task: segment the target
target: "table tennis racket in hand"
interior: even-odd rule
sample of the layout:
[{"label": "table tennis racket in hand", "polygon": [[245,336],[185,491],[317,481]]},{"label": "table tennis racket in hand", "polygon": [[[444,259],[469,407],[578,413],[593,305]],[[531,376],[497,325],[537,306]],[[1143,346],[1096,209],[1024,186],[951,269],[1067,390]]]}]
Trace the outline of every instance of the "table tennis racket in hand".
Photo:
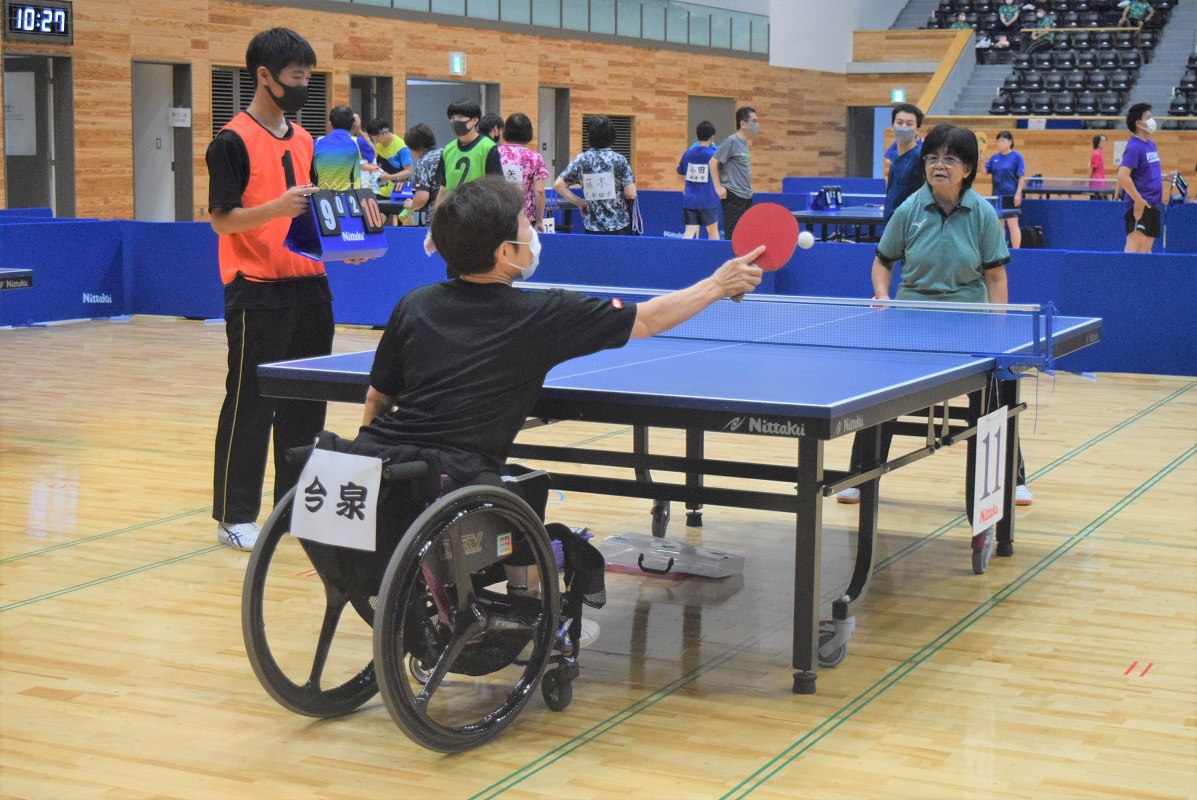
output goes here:
[{"label": "table tennis racket in hand", "polygon": [[[798,242],[799,227],[792,212],[777,203],[761,203],[750,207],[739,220],[732,235],[732,248],[735,255],[740,258],[763,244],[766,249],[753,263],[765,271],[776,271],[789,261]],[[730,298],[736,302],[741,302],[743,293]]]}]

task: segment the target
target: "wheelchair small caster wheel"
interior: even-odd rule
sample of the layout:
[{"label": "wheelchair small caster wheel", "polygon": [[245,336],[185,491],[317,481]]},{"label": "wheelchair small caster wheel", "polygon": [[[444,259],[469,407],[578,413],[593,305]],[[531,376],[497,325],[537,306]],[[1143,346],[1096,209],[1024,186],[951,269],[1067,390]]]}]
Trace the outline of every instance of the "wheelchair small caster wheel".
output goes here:
[{"label": "wheelchair small caster wheel", "polygon": [[414,654],[409,654],[407,662],[409,672],[414,680],[423,685],[427,684],[431,674],[431,668],[425,668]]},{"label": "wheelchair small caster wheel", "polygon": [[820,631],[819,640],[818,662],[821,667],[836,667],[843,661],[846,656],[847,650],[847,644],[841,645],[833,650],[829,651],[825,649],[828,644],[834,640],[836,631],[825,629]]},{"label": "wheelchair small caster wheel", "polygon": [[570,704],[572,700],[572,682],[564,669],[555,668],[546,672],[542,679],[542,695],[546,704],[551,710],[559,712],[565,710]]}]

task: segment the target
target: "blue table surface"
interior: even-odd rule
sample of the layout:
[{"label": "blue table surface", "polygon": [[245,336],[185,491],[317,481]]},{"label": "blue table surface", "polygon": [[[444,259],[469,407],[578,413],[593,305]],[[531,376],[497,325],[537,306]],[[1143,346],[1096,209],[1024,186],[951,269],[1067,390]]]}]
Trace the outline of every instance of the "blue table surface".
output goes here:
[{"label": "blue table surface", "polygon": [[[623,348],[603,351],[558,365],[549,373],[544,386],[562,398],[581,399],[615,398],[655,406],[720,409],[750,406],[828,419],[955,379],[993,370],[996,357],[968,353],[974,344],[978,353],[1015,353],[1029,351],[1027,318],[1017,315],[969,314],[970,327],[961,329],[959,313],[854,306],[841,322],[851,331],[865,325],[880,342],[923,343],[927,351],[726,341],[662,336],[632,340]],[[264,367],[263,375],[318,381],[349,381],[366,386],[374,352],[363,351],[280,363]],[[1100,319],[1055,317],[1053,341],[1057,342],[1100,329]],[[1015,335],[1022,332],[1016,343],[994,349],[985,344]],[[838,326],[834,321],[817,325],[816,337]],[[958,353],[935,352],[950,340]],[[775,331],[765,334],[776,339],[783,335]]]}]

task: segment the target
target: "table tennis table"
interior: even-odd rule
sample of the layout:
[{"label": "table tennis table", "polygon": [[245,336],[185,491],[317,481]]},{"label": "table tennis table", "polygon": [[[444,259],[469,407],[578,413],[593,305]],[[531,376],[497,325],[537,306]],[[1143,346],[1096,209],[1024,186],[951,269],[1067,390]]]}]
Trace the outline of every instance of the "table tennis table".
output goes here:
[{"label": "table tennis table", "polygon": [[[831,238],[829,232],[832,228],[855,226],[856,230],[854,238],[856,242],[861,242],[860,231],[863,227],[869,230],[867,241],[877,241],[877,229],[883,226],[884,208],[880,205],[863,205],[859,206],[845,206],[835,209],[808,209],[791,211],[797,222],[813,232],[816,226],[821,226],[820,241],[827,241]],[[1005,209],[994,207],[1001,219],[1011,218],[1018,215],[1018,209]],[[987,198],[992,204],[994,198]]]},{"label": "table tennis table", "polygon": [[[567,420],[634,426],[632,452],[516,443],[509,456],[568,464],[631,468],[634,479],[552,470],[554,489],[654,500],[653,534],[664,535],[669,501],[685,502],[690,526],[700,524],[703,504],[770,510],[795,514],[793,641],[794,693],[814,693],[816,662],[828,667],[839,661],[820,659],[820,642],[845,641],[855,624],[850,608],[863,594],[871,576],[878,517],[878,480],[885,474],[935,453],[944,446],[966,442],[969,452],[965,491],[971,496],[977,419],[985,412],[1006,405],[1010,428],[1007,441],[1017,441],[1018,373],[1035,367],[1051,369],[1056,358],[1100,340],[1101,319],[1057,316],[1024,306],[1005,306],[1009,313],[980,312],[991,307],[958,303],[907,303],[748,295],[740,305],[722,301],[671,332],[561,364],[549,373],[528,425]],[[268,396],[362,403],[374,354],[367,351],[269,364],[258,368],[262,392]],[[822,499],[850,486],[861,488],[857,551],[849,588],[832,606],[832,620],[820,626]],[[707,432],[790,438],[796,442],[796,460],[783,464],[707,459],[703,440]],[[823,449],[829,440],[865,430],[863,468],[857,473],[826,468]],[[1009,446],[1003,467],[1006,516],[996,527],[997,555],[1013,555],[1016,448]],[[896,433],[921,437],[920,447],[881,463],[879,458],[882,423],[891,423]],[[683,429],[686,455],[680,457],[651,452],[650,428]],[[708,486],[708,475],[788,483],[785,492]],[[635,302],[653,292],[573,286],[583,292]],[[684,474],[684,482],[670,483],[652,480],[652,469]],[[921,419],[893,421],[921,413]],[[967,406],[949,400],[967,397]]]},{"label": "table tennis table", "polygon": [[32,287],[33,283],[33,273],[32,269],[20,268],[0,268],[0,290],[28,288]]},{"label": "table tennis table", "polygon": [[1024,197],[1037,196],[1049,199],[1054,195],[1069,197],[1074,196],[1088,197],[1094,199],[1114,199],[1119,188],[1117,179],[1064,178],[1051,178],[1031,177],[1023,191]]}]

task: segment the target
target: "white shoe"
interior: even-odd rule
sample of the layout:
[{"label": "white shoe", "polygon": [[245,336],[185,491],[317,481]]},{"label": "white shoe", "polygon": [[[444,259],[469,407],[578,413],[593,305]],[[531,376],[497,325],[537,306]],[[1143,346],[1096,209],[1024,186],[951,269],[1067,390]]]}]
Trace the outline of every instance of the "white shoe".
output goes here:
[{"label": "white shoe", "polygon": [[581,622],[581,633],[579,639],[579,649],[586,648],[592,645],[598,638],[600,631],[600,626],[598,622],[589,618],[583,618]]},{"label": "white shoe", "polygon": [[860,503],[860,490],[857,488],[850,488],[840,491],[836,496],[837,502],[843,504],[856,504]]},{"label": "white shoe", "polygon": [[1015,493],[1015,506],[1030,506],[1033,502],[1033,493],[1024,485],[1017,485]]},{"label": "white shoe", "polygon": [[246,551],[252,550],[257,540],[260,530],[258,524],[251,522],[234,524],[218,523],[218,541],[236,549]]}]

